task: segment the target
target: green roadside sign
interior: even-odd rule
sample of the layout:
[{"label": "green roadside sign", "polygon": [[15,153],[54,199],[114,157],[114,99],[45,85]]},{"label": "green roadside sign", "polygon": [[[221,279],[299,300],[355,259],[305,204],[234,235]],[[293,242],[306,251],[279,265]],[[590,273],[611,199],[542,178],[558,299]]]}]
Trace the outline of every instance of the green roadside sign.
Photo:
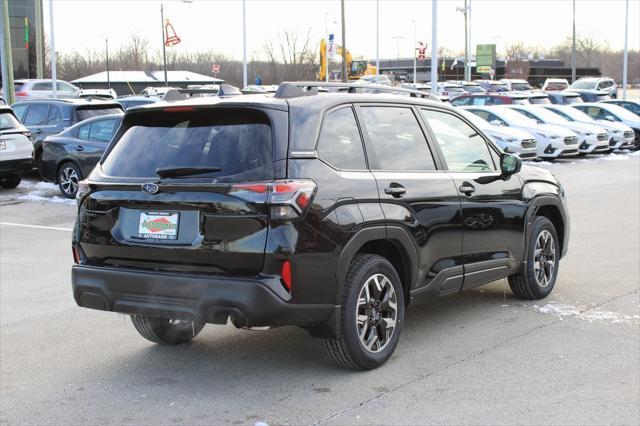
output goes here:
[{"label": "green roadside sign", "polygon": [[476,47],[476,67],[486,67],[495,68],[496,54],[496,44],[478,44]]}]

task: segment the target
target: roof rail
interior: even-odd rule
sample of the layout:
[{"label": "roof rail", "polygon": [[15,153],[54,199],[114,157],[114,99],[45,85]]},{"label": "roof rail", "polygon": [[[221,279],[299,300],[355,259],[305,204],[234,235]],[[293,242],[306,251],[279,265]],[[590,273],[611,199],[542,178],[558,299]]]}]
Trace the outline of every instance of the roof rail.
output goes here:
[{"label": "roof rail", "polygon": [[374,84],[366,84],[352,83],[303,81],[301,82],[284,82],[280,84],[275,94],[275,98],[282,98],[284,99],[318,95],[318,88],[334,88],[349,93],[388,93],[404,95],[412,97],[422,98],[437,101],[441,101],[429,92]]}]

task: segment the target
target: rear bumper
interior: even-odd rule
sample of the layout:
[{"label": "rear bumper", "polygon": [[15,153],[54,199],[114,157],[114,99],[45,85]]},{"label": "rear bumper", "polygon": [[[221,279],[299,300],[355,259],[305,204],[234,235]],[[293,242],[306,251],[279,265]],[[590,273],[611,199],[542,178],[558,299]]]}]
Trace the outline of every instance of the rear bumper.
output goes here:
[{"label": "rear bumper", "polygon": [[27,158],[7,160],[0,161],[0,175],[7,175],[17,173],[25,172],[31,170],[33,167],[33,163],[31,157]]},{"label": "rear bumper", "polygon": [[268,279],[235,278],[115,268],[75,265],[72,269],[72,283],[74,298],[79,306],[94,309],[155,317],[183,319],[206,323],[225,324],[230,316],[235,324],[251,327],[256,326],[268,326],[291,325],[310,326],[325,323],[330,319],[336,306],[328,304],[297,304],[286,301],[270,288],[274,283]]}]

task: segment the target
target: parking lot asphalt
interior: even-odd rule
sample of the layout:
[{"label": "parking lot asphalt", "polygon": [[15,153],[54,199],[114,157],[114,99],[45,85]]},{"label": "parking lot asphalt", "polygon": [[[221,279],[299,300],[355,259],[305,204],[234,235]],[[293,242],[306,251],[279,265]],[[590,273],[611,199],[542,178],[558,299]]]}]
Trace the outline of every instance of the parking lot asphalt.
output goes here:
[{"label": "parking lot asphalt", "polygon": [[262,331],[237,330],[232,326],[208,325],[192,344],[175,347],[156,346],[139,336],[127,318],[117,314],[77,308],[70,289],[70,235],[75,213],[74,204],[58,197],[54,187],[29,179],[16,190],[0,192],[0,424],[11,424],[289,424],[640,424],[640,154],[635,152],[541,164],[559,177],[568,194],[571,225],[570,251],[560,265],[559,279],[553,293],[545,300],[525,303],[511,295],[505,279],[428,305],[409,309],[399,346],[387,365],[371,372],[347,372],[334,368],[325,355],[320,340],[309,338],[304,330],[288,327]]}]

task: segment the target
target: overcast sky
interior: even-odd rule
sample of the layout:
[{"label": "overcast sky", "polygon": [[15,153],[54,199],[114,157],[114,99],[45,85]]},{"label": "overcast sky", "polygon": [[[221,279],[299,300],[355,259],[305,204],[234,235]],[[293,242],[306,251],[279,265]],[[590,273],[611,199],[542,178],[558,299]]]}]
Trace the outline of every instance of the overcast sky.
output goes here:
[{"label": "overcast sky", "polygon": [[[153,0],[54,0],[54,9],[56,50],[60,52],[99,50],[104,48],[104,39],[108,37],[110,46],[116,47],[127,42],[133,32],[146,37],[155,51],[161,50],[160,2]],[[472,45],[496,42],[499,56],[503,54],[505,45],[518,41],[526,44],[547,47],[558,44],[571,34],[572,0],[472,0]],[[164,0],[165,17],[170,19],[182,43],[169,49],[195,51],[210,50],[222,52],[238,59],[242,59],[242,0],[192,0],[191,4],[176,0]],[[340,0],[246,0],[248,48],[249,56],[258,55],[266,40],[278,41],[278,33],[284,29],[304,35],[309,29],[314,44],[324,37],[326,16],[330,33],[334,31],[340,44]],[[399,43],[400,57],[411,57],[415,22],[417,39],[431,45],[431,18],[432,2],[428,0],[380,0],[380,58],[396,58],[398,43],[393,37],[404,37]],[[576,0],[577,33],[595,35],[613,49],[621,49],[624,44],[625,0]],[[357,57],[376,58],[376,0],[346,0],[347,48]],[[455,10],[464,4],[463,0],[438,0],[438,44],[454,51],[462,50],[464,45],[463,15]],[[640,49],[640,0],[630,0],[629,15],[629,49]],[[49,2],[45,0],[45,31],[49,26]]]}]

